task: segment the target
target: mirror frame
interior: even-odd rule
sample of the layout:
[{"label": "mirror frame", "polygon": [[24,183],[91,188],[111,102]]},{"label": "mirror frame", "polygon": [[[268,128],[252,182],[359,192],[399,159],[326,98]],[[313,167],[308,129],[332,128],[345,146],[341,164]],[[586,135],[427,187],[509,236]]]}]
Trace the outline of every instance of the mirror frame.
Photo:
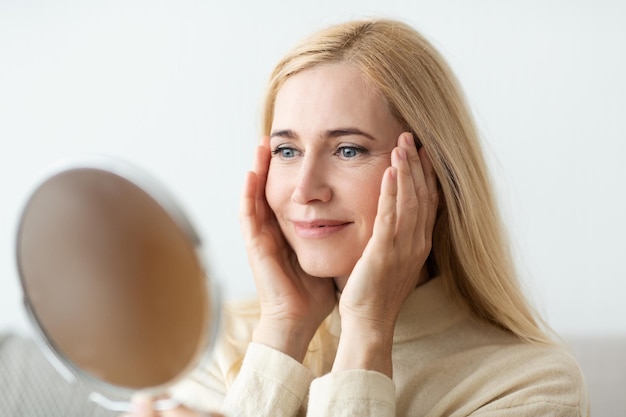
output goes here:
[{"label": "mirror frame", "polygon": [[[108,400],[109,396],[127,400],[135,393],[140,392],[149,395],[159,395],[165,393],[167,389],[183,379],[199,366],[212,350],[221,325],[221,300],[219,288],[207,267],[207,263],[202,251],[202,242],[194,227],[171,194],[151,176],[137,167],[118,158],[98,156],[82,156],[57,162],[44,171],[29,194],[20,212],[15,242],[15,250],[16,262],[25,311],[28,319],[35,332],[35,341],[46,358],[68,383],[84,383],[91,391],[90,399],[109,409],[120,411],[128,411],[127,405],[121,406],[119,402]],[[55,346],[53,338],[46,333],[30,301],[25,281],[20,250],[20,245],[25,215],[34,196],[48,181],[59,175],[72,171],[81,169],[94,170],[117,176],[135,186],[153,200],[171,219],[193,246],[196,259],[203,273],[208,307],[206,322],[207,328],[195,355],[185,369],[181,369],[173,379],[160,385],[136,389],[112,384],[84,370]],[[170,408],[169,404],[157,404],[157,408],[162,409]]]}]

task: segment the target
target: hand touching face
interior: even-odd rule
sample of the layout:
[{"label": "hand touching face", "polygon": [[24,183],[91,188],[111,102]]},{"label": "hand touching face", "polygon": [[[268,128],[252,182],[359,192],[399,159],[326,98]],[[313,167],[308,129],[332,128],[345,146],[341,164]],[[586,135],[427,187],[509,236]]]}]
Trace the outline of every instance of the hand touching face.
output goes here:
[{"label": "hand touching face", "polygon": [[403,130],[399,121],[393,117],[384,98],[366,83],[360,71],[347,62],[317,66],[290,77],[281,88],[276,98],[270,141],[272,156],[267,180],[266,197],[288,242],[295,252],[302,268],[309,274],[320,277],[334,277],[342,288],[372,235],[383,173],[390,164],[390,154]]}]

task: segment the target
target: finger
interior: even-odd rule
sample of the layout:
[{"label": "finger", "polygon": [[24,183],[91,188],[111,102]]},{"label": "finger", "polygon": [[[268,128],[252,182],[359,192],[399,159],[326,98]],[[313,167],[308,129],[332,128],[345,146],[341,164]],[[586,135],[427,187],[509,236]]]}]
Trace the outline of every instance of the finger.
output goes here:
[{"label": "finger", "polygon": [[427,185],[422,162],[420,155],[416,147],[412,134],[405,132],[400,136],[398,146],[405,150],[407,154],[407,158],[409,163],[408,166],[412,176],[415,194],[419,197],[419,188],[424,185]]},{"label": "finger", "polygon": [[384,173],[381,185],[381,190],[379,198],[377,212],[373,228],[373,233],[372,237],[376,244],[380,244],[384,247],[392,247],[396,233],[397,213],[397,196],[398,192],[397,177],[398,175],[396,167],[388,167]]},{"label": "finger", "polygon": [[419,150],[420,159],[422,162],[423,170],[430,195],[429,196],[429,207],[426,225],[427,239],[432,240],[432,236],[433,230],[436,220],[439,203],[439,194],[437,178],[432,162],[425,148]]},{"label": "finger", "polygon": [[141,394],[136,394],[131,398],[132,406],[132,411],[130,415],[133,417],[156,417],[157,415],[154,409],[154,401],[152,397]]},{"label": "finger", "polygon": [[259,233],[259,223],[257,217],[257,199],[258,177],[254,172],[248,172],[245,177],[240,206],[240,222],[243,234],[247,243],[254,236]]},{"label": "finger", "polygon": [[256,199],[256,208],[259,218],[266,218],[268,211],[265,195],[265,191],[271,158],[271,151],[269,145],[269,137],[264,137],[256,150],[253,165],[253,169],[257,176]]},{"label": "finger", "polygon": [[253,171],[256,173],[260,180],[259,182],[259,186],[264,188],[266,183],[267,176],[269,169],[269,164],[271,157],[271,151],[269,145],[269,137],[263,137],[259,145],[256,150],[253,163]]},{"label": "finger", "polygon": [[[431,209],[430,202],[431,194],[424,170],[425,168],[421,157],[415,146],[415,142],[411,134],[407,133],[403,133],[399,140],[399,146],[405,150],[408,156],[408,164],[412,180],[412,189],[407,188],[400,188],[399,195],[407,201],[407,205],[401,206],[407,208],[408,211],[407,216],[414,216],[415,220],[413,227],[414,239],[420,240],[425,239],[429,234],[426,227]],[[402,192],[406,190],[408,195],[403,197]],[[436,180],[435,182],[435,192],[436,190]]]},{"label": "finger", "polygon": [[415,181],[412,164],[415,162],[415,157],[411,160],[411,156],[407,149],[405,142],[405,133],[399,139],[399,146],[392,153],[392,166],[397,167],[398,173],[397,211],[398,215],[397,226],[397,244],[401,247],[408,250],[413,247],[413,241],[415,237],[416,227],[421,208],[417,197]]},{"label": "finger", "polygon": [[269,147],[268,138],[264,137],[255,151],[252,170],[246,174],[240,204],[240,222],[244,236],[247,241],[260,232],[261,225],[267,211],[265,196],[265,187],[271,154]]}]

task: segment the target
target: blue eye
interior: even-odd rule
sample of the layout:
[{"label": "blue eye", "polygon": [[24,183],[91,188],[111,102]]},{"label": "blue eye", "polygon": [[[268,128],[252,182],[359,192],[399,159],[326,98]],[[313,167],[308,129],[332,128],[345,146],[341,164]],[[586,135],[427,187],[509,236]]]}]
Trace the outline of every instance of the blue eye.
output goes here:
[{"label": "blue eye", "polygon": [[360,148],[352,146],[343,146],[338,148],[336,153],[341,157],[345,159],[351,159],[356,157],[360,155],[364,152],[364,150]]},{"label": "blue eye", "polygon": [[297,151],[293,148],[285,146],[275,148],[272,152],[272,154],[277,155],[278,155],[282,158],[288,159],[293,158],[297,155]]}]

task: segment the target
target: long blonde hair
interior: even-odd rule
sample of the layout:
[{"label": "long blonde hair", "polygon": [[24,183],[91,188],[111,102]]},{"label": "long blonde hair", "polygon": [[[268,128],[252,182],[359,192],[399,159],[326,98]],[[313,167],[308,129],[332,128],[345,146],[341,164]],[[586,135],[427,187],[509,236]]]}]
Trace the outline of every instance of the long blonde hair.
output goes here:
[{"label": "long blonde hair", "polygon": [[477,131],[456,78],[442,57],[425,38],[408,25],[397,21],[382,19],[349,22],[326,28],[300,43],[278,63],[271,76],[264,104],[262,127],[264,136],[270,132],[276,95],[286,79],[297,73],[320,64],[335,62],[348,62],[360,69],[368,82],[382,93],[395,117],[411,131],[419,144],[427,150],[439,180],[444,201],[439,210],[434,232],[432,256],[451,294],[459,301],[465,303],[476,317],[513,333],[523,340],[538,343],[551,343],[544,323],[523,294],[514,267],[480,145]]}]

